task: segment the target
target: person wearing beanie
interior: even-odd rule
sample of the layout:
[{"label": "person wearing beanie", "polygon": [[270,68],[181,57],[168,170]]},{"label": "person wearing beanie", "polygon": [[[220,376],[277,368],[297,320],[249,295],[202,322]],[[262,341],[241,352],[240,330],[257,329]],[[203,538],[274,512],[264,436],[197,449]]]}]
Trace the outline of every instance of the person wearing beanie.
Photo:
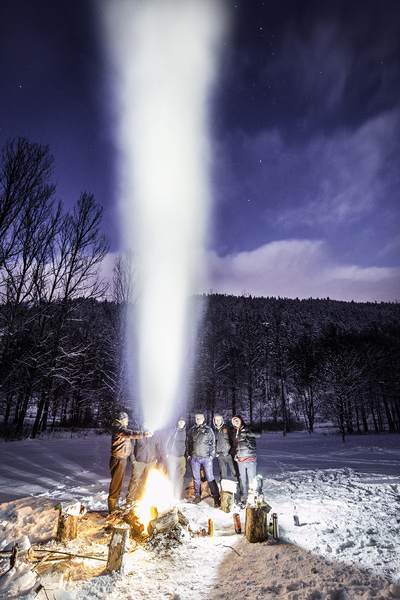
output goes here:
[{"label": "person wearing beanie", "polygon": [[131,453],[132,445],[131,439],[140,439],[144,437],[151,437],[153,433],[149,432],[143,433],[139,431],[134,431],[128,428],[129,418],[127,412],[120,412],[114,422],[112,428],[111,451],[110,463],[111,479],[108,498],[108,510],[109,514],[114,513],[117,509],[121,490],[123,485],[127,461]]},{"label": "person wearing beanie", "polygon": [[241,502],[244,503],[247,501],[248,491],[250,485],[256,475],[257,465],[257,457],[256,438],[261,437],[261,432],[254,430],[244,423],[243,418],[239,415],[235,415],[232,419],[232,423],[234,430],[234,451],[239,470],[239,479],[241,495]]},{"label": "person wearing beanie", "polygon": [[168,438],[166,444],[166,452],[168,475],[174,490],[174,494],[177,499],[181,499],[182,495],[184,477],[186,470],[187,458],[186,447],[186,418],[180,417],[177,422],[176,426]]},{"label": "person wearing beanie", "polygon": [[204,413],[196,413],[195,418],[196,424],[189,430],[187,440],[187,450],[193,477],[195,498],[194,503],[198,504],[201,500],[201,469],[203,468],[212,495],[214,500],[214,506],[220,507],[220,495],[218,487],[213,474],[213,459],[215,456],[215,437],[211,428],[205,424]]}]

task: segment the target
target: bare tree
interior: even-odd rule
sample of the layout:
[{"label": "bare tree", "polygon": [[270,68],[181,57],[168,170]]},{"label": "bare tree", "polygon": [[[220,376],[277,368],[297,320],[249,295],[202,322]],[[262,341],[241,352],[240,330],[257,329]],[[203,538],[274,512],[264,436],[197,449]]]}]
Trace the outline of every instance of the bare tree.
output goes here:
[{"label": "bare tree", "polygon": [[67,333],[68,322],[77,306],[76,299],[97,298],[102,297],[107,289],[107,285],[99,276],[101,265],[109,246],[107,238],[102,234],[100,229],[103,210],[95,201],[93,195],[83,192],[72,213],[65,215],[63,225],[52,247],[49,264],[49,276],[46,280],[47,304],[56,302],[57,309],[51,323],[51,332],[47,335],[49,324],[47,319],[43,320],[42,339],[46,341],[46,359],[43,363],[43,377],[46,382],[41,391],[37,412],[31,436],[35,437],[38,431],[46,428],[50,401],[55,393],[58,379],[64,381],[65,364],[68,359],[68,353],[63,352],[63,340]]},{"label": "bare tree", "polygon": [[38,211],[42,218],[45,213],[52,205],[56,187],[51,181],[54,159],[49,150],[48,146],[30,142],[25,138],[21,137],[16,139],[8,140],[3,148],[0,169],[0,267],[4,266],[5,262],[12,257],[17,257],[22,250],[29,235],[32,213]]},{"label": "bare tree", "polygon": [[[3,306],[0,323],[2,334],[0,349],[0,388],[10,390],[9,382],[27,380],[29,368],[25,358],[27,344],[21,346],[18,353],[10,352],[11,343],[19,338],[28,337],[27,333],[36,317],[35,311],[26,311],[24,306],[36,300],[37,285],[45,270],[51,244],[61,225],[61,205],[55,202],[55,185],[51,182],[53,159],[48,147],[32,143],[23,137],[7,142],[3,150],[0,172],[0,301]],[[18,394],[19,401],[15,404],[20,419],[26,411],[26,401],[25,394]],[[8,393],[6,415],[7,419],[13,398],[12,393]],[[24,397],[22,411],[20,405],[20,399]]]}]

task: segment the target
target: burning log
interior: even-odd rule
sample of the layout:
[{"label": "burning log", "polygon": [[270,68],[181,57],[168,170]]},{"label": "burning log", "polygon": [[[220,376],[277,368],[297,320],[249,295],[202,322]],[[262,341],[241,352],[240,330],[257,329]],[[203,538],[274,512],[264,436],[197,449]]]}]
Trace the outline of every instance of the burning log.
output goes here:
[{"label": "burning log", "polygon": [[268,537],[268,513],[271,507],[267,504],[264,504],[260,506],[246,506],[245,536],[250,543],[265,541]]},{"label": "burning log", "polygon": [[118,571],[123,570],[125,559],[127,553],[129,537],[129,525],[124,523],[114,526],[109,548],[107,564],[107,571]]},{"label": "burning log", "polygon": [[186,518],[178,509],[171,484],[164,474],[154,468],[149,474],[146,483],[145,491],[141,499],[127,512],[123,514],[122,518],[130,527],[132,537],[141,538],[150,536],[152,544],[159,544],[153,541],[156,538],[168,537],[175,543],[181,535],[179,524],[183,527],[187,527],[189,522]]},{"label": "burning log", "polygon": [[148,532],[151,536],[151,534],[156,534],[161,533],[176,526],[179,521],[179,517],[177,507],[174,508],[161,515],[150,521],[148,528]]}]

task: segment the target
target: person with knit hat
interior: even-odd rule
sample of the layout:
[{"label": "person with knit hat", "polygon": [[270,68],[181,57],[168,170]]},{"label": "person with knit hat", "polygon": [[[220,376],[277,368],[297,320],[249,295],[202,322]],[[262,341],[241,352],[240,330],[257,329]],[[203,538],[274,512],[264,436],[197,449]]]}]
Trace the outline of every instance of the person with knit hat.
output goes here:
[{"label": "person with knit hat", "polygon": [[168,474],[169,478],[173,485],[174,494],[177,499],[181,499],[182,495],[184,477],[186,470],[187,458],[186,447],[186,418],[180,417],[177,422],[176,426],[168,438],[166,444],[166,453]]},{"label": "person with knit hat", "polygon": [[128,428],[129,418],[127,412],[120,412],[115,420],[113,424],[112,430],[110,467],[111,475],[111,479],[108,498],[108,510],[109,514],[114,513],[117,509],[118,502],[123,484],[127,462],[127,460],[130,456],[132,447],[131,439],[140,439],[144,437],[151,437],[153,434],[149,432],[134,431]]},{"label": "person with knit hat", "polygon": [[232,424],[234,429],[234,433],[233,437],[234,443],[235,460],[237,461],[239,472],[239,478],[241,497],[241,502],[244,503],[247,501],[248,491],[251,483],[256,475],[257,467],[257,457],[256,438],[261,437],[261,432],[257,431],[245,424],[243,418],[239,415],[235,415],[232,419]]}]

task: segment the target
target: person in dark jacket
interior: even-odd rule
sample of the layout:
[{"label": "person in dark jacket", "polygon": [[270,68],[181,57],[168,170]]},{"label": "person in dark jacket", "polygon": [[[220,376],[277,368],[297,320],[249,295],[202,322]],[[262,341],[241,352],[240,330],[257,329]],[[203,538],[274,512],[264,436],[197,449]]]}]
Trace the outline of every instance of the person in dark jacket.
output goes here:
[{"label": "person in dark jacket", "polygon": [[[160,438],[158,434],[154,434],[152,437],[144,436],[132,442],[132,448],[130,458],[132,465],[132,472],[128,487],[126,498],[126,502],[127,506],[132,504],[141,497],[144,488],[148,473],[153,469],[165,463],[163,450]],[[146,424],[143,424],[141,430],[146,432]]]},{"label": "person in dark jacket", "polygon": [[231,452],[232,444],[232,440],[231,433],[225,423],[222,415],[216,414],[213,420],[213,427],[216,443],[216,456],[218,463],[221,479],[228,479],[228,467],[229,469],[231,480],[237,481],[236,472],[233,459]]},{"label": "person in dark jacket", "polygon": [[153,434],[149,432],[145,433],[128,429],[129,418],[127,412],[120,412],[112,427],[111,452],[110,463],[111,479],[108,498],[108,510],[109,514],[113,513],[117,508],[118,502],[124,479],[127,461],[130,456],[132,447],[132,440],[140,439],[144,437],[148,437]]},{"label": "person in dark jacket", "polygon": [[198,504],[201,500],[201,469],[203,468],[210,490],[214,500],[214,506],[220,506],[220,495],[218,487],[213,474],[213,459],[215,456],[215,437],[211,428],[205,424],[204,414],[198,412],[195,416],[196,424],[189,430],[187,438],[187,451],[193,476],[195,498],[194,503]]},{"label": "person in dark jacket", "polygon": [[256,475],[257,465],[257,457],[256,438],[261,437],[261,432],[256,431],[245,424],[241,416],[235,415],[232,419],[232,423],[234,430],[234,445],[235,459],[237,462],[239,470],[239,479],[241,495],[241,500],[244,504],[247,501],[248,491],[250,485]]},{"label": "person in dark jacket", "polygon": [[169,436],[166,443],[166,453],[168,473],[169,478],[173,485],[174,494],[177,499],[181,499],[182,495],[184,477],[186,470],[186,420],[182,417],[178,419],[176,427]]}]

